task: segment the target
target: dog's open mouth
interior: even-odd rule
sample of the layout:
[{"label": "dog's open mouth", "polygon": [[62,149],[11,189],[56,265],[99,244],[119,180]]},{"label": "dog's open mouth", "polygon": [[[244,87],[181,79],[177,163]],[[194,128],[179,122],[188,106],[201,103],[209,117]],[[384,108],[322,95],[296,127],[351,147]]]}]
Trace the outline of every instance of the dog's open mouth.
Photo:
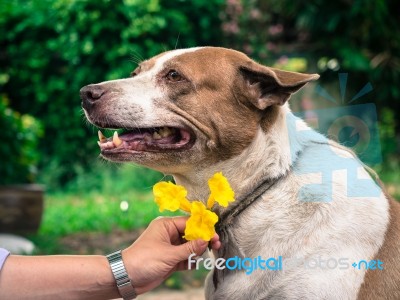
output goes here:
[{"label": "dog's open mouth", "polygon": [[190,148],[194,143],[194,135],[187,129],[171,127],[157,127],[153,128],[141,128],[129,130],[125,130],[119,134],[115,131],[113,136],[107,139],[100,130],[98,133],[99,137],[99,145],[102,153],[113,153],[130,151],[135,152],[162,152],[174,150],[184,150]]}]

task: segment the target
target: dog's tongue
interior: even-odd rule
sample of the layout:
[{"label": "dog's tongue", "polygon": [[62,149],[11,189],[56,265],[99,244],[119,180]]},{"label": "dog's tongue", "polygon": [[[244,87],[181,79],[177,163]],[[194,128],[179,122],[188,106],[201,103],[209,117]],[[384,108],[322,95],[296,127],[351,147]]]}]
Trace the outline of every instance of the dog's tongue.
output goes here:
[{"label": "dog's tongue", "polygon": [[128,149],[136,151],[154,150],[171,149],[178,148],[190,141],[190,135],[187,131],[175,129],[175,128],[164,127],[159,129],[138,131],[130,131],[119,136],[118,132],[114,132],[113,137],[107,139],[100,130],[98,133],[99,139],[98,143],[101,150],[110,150],[118,148],[124,149]]}]

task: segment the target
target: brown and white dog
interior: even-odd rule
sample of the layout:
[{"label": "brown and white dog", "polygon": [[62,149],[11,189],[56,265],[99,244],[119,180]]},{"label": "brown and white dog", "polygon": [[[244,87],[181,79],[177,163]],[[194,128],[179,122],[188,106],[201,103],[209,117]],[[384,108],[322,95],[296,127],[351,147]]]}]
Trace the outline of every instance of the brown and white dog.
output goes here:
[{"label": "brown and white dog", "polygon": [[[260,65],[240,52],[223,48],[203,47],[166,52],[141,63],[129,78],[88,85],[81,89],[84,110],[90,122],[101,128],[125,128],[126,132],[108,139],[100,135],[101,156],[109,160],[119,162],[134,162],[174,176],[177,183],[186,186],[189,199],[208,199],[207,181],[214,173],[222,171],[233,187],[237,201],[250,194],[266,180],[276,180],[274,185],[236,217],[234,224],[229,230],[233,239],[229,240],[240,253],[229,253],[250,258],[260,257],[273,257],[313,259],[346,259],[348,268],[312,267],[301,264],[281,271],[256,270],[249,276],[242,270],[225,272],[223,279],[215,289],[211,273],[206,282],[206,299],[400,299],[400,205],[386,196],[350,151],[316,133],[290,112],[287,102],[291,94],[320,76],[282,71]],[[356,167],[358,180],[349,182],[347,170],[337,167],[334,156],[345,158]],[[362,261],[382,261],[384,270],[379,270],[373,262],[370,269],[352,267],[351,263]],[[319,172],[308,172],[317,169],[333,170],[331,179],[324,183]],[[348,189],[375,191],[363,196],[348,196]],[[316,183],[321,184],[319,189],[306,188]],[[332,201],[323,201],[327,196]]]}]

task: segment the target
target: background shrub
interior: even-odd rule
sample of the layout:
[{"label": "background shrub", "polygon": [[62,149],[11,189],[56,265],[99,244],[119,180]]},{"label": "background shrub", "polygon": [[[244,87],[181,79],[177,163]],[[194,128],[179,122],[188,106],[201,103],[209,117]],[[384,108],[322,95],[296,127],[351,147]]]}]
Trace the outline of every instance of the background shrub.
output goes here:
[{"label": "background shrub", "polygon": [[80,104],[79,89],[86,84],[130,76],[130,72],[136,67],[136,63],[163,51],[177,47],[187,47],[205,44],[211,45],[219,42],[221,37],[218,13],[223,2],[219,0],[205,1],[180,1],[136,0],[96,1],[44,0],[21,1],[13,0],[0,3],[0,82],[1,92],[7,96],[13,109],[23,114],[28,113],[42,121],[45,133],[40,143],[41,160],[40,165],[48,185],[54,188],[71,180],[80,172],[90,166],[98,151],[96,143],[96,130],[90,126],[86,126]]},{"label": "background shrub", "polygon": [[[91,125],[85,125],[84,117],[80,106],[79,89],[86,84],[125,77],[135,68],[137,62],[169,49],[206,45],[215,45],[235,48],[268,65],[295,71],[316,72],[321,74],[320,84],[326,86],[329,92],[337,88],[337,72],[349,72],[348,94],[355,93],[367,82],[371,82],[374,90],[363,98],[364,102],[377,103],[381,130],[383,156],[394,171],[399,164],[400,100],[400,31],[396,0],[380,1],[361,0],[332,2],[326,1],[297,2],[282,0],[252,1],[230,0],[194,0],[190,1],[142,0],[75,0],[11,0],[0,2],[0,94],[8,100],[9,107],[22,115],[29,114],[43,125],[43,133],[38,149],[39,155],[39,179],[52,190],[76,181],[77,174],[83,178],[89,168],[96,177],[96,165],[92,165],[97,158],[96,131]],[[323,99],[314,94],[314,103],[317,108]],[[292,100],[293,107],[301,106]]]},{"label": "background shrub", "polygon": [[2,144],[0,148],[0,155],[1,159],[0,168],[0,185],[22,183],[29,183],[34,182],[37,172],[37,166],[40,156],[37,148],[38,140],[42,133],[42,127],[39,121],[27,114],[23,115],[9,108],[7,99],[3,95],[0,99],[0,140]]}]

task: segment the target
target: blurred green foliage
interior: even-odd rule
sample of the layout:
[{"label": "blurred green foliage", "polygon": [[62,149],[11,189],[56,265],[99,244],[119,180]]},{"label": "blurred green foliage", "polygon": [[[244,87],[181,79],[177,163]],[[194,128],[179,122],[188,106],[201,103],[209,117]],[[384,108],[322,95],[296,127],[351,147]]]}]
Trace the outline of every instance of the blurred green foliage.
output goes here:
[{"label": "blurred green foliage", "polygon": [[[98,167],[92,163],[97,160],[96,130],[91,126],[86,126],[80,104],[79,89],[86,84],[128,76],[138,62],[165,50],[202,45],[215,45],[235,48],[266,64],[294,71],[317,72],[321,74],[320,84],[337,83],[337,72],[349,72],[348,94],[358,91],[367,81],[372,83],[374,91],[362,98],[364,102],[373,102],[377,104],[383,141],[383,157],[398,162],[400,121],[400,25],[398,21],[398,4],[395,0],[309,1],[269,0],[185,0],[170,1],[162,0],[85,0],[12,0],[0,2],[0,94],[7,98],[11,109],[23,115],[29,114],[41,122],[44,134],[38,149],[40,156],[40,181],[46,183],[51,190],[72,182],[78,188],[99,180]],[[153,181],[158,177],[155,173],[149,173]],[[95,168],[89,174],[88,167]],[[314,95],[318,101],[325,101]]]},{"label": "blurred green foliage", "polygon": [[0,96],[0,140],[2,144],[0,148],[0,155],[1,159],[0,170],[0,184],[30,183],[33,182],[37,173],[37,165],[40,155],[37,149],[38,143],[38,139],[42,134],[42,127],[39,121],[38,121],[31,116],[26,114],[22,115],[8,107],[8,99],[4,96]]},{"label": "blurred green foliage", "polygon": [[[224,22],[223,29],[227,37],[226,44],[243,51],[255,58],[270,65],[295,71],[317,72],[321,75],[320,82],[324,84],[337,81],[337,72],[349,73],[348,95],[356,92],[369,81],[375,90],[361,101],[376,102],[380,117],[388,127],[388,110],[394,114],[392,121],[393,133],[389,138],[396,141],[396,147],[385,147],[397,156],[399,151],[400,111],[400,23],[398,17],[398,0],[375,0],[329,1],[325,0],[303,1],[279,0],[254,0],[248,1],[228,0],[223,14]],[[392,143],[389,139],[384,142]]]},{"label": "blurred green foliage", "polygon": [[[238,49],[265,64],[292,71],[307,72],[315,72],[321,75],[318,84],[324,87],[333,98],[340,99],[337,104],[333,104],[314,92],[302,97],[304,90],[291,99],[292,108],[302,109],[303,98],[309,98],[313,108],[327,108],[336,105],[348,105],[366,103],[376,103],[383,164],[373,167],[378,171],[390,194],[399,199],[400,191],[398,184],[400,176],[400,26],[398,14],[399,3],[395,0],[374,0],[330,1],[324,0],[302,1],[278,0],[227,0],[226,5],[221,14],[226,46]],[[347,103],[368,81],[374,90],[353,103]],[[338,73],[348,73],[348,83],[343,100],[339,92]]]},{"label": "blurred green foliage", "polygon": [[163,51],[177,47],[187,47],[203,44],[216,44],[220,39],[221,33],[214,29],[219,27],[218,11],[223,3],[223,0],[201,1],[181,1],[177,2],[153,0],[78,1],[64,0],[14,0],[0,2],[0,83],[1,93],[7,96],[13,109],[23,114],[28,113],[42,121],[45,133],[40,145],[42,174],[47,174],[48,184],[52,186],[70,181],[82,168],[86,170],[98,152],[94,129],[84,124],[79,95],[80,88],[86,84],[129,76],[137,62]]},{"label": "blurred green foliage", "polygon": [[[120,195],[101,194],[95,191],[71,194],[67,193],[56,193],[46,198],[46,208],[39,234],[46,236],[48,235],[58,237],[79,232],[97,231],[108,232],[115,228],[124,229],[134,229],[146,227],[155,218],[160,215],[157,206],[154,204],[151,193],[137,192],[133,190],[129,190]],[[125,201],[129,206],[127,211],[121,210],[121,201]]]},{"label": "blurred green foliage", "polygon": [[[79,233],[88,234],[92,232],[101,232],[107,235],[116,230],[133,230],[146,227],[155,218],[160,215],[158,207],[153,200],[152,189],[155,179],[160,180],[164,177],[158,173],[136,166],[126,164],[122,165],[98,163],[93,167],[96,171],[89,174],[85,172],[79,174],[62,189],[45,194],[45,207],[41,225],[38,233],[30,237],[38,246],[38,252],[44,254],[65,253],[65,249],[59,243],[63,237]],[[182,215],[181,212],[166,212],[162,214],[166,216]],[[110,252],[115,245],[104,245],[105,248],[110,247]]]}]

